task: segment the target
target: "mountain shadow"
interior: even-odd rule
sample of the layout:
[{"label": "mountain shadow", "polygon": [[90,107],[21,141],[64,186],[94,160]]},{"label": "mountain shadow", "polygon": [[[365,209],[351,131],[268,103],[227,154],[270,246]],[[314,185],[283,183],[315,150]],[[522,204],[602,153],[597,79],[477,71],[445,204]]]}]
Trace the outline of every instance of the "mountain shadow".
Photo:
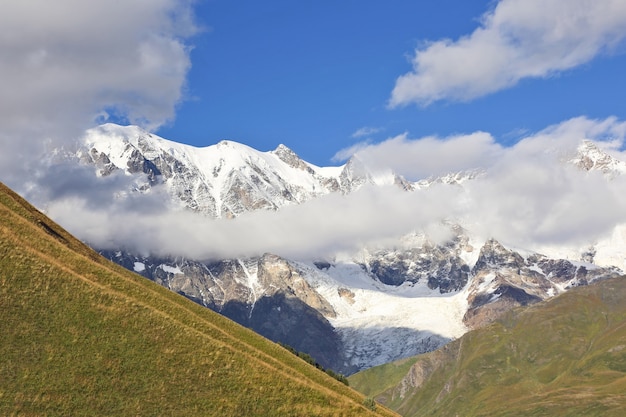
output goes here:
[{"label": "mountain shadow", "polygon": [[369,326],[371,327],[345,327],[338,330],[341,334],[345,350],[349,354],[346,375],[350,375],[371,367],[388,363],[397,360],[433,351],[449,343],[451,339],[431,331],[405,327]]},{"label": "mountain shadow", "polygon": [[264,296],[258,299],[254,305],[234,300],[228,301],[219,312],[223,315],[273,341],[288,345],[301,352],[307,353],[325,368],[345,374],[347,372],[341,339],[331,324],[317,311],[296,297],[289,297],[282,293],[277,293],[271,296]]}]

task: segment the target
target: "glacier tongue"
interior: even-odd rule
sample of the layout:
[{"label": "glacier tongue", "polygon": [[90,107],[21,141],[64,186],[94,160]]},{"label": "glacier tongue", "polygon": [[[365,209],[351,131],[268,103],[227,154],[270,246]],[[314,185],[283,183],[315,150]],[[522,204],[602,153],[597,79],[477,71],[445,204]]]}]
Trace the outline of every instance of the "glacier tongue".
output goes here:
[{"label": "glacier tongue", "polygon": [[321,295],[329,301],[337,313],[337,317],[329,320],[342,337],[348,361],[347,368],[358,370],[432,350],[455,338],[459,337],[467,331],[462,319],[467,307],[467,299],[462,291],[451,294],[442,294],[438,291],[430,289],[424,282],[412,283],[407,282],[397,287],[386,285],[375,281],[359,265],[352,263],[343,263],[329,266],[322,273],[315,265],[299,264],[310,283]]}]

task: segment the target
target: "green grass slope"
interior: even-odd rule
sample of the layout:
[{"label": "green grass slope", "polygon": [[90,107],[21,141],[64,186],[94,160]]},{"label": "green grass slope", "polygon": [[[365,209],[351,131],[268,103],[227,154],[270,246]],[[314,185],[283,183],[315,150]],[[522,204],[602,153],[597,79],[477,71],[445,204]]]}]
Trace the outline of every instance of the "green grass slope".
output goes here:
[{"label": "green grass slope", "polygon": [[373,413],[362,395],[331,378],[279,346],[232,322],[104,259],[70,235],[0,183],[0,403],[0,415],[62,415],[239,416],[342,416],[395,415],[379,405]]},{"label": "green grass slope", "polygon": [[615,278],[572,290],[547,302],[511,312],[502,319],[486,328],[471,332],[440,350],[413,359],[414,363],[406,373],[401,368],[405,365],[394,363],[364,371],[349,378],[351,386],[374,397],[405,416],[626,416],[626,278]]}]

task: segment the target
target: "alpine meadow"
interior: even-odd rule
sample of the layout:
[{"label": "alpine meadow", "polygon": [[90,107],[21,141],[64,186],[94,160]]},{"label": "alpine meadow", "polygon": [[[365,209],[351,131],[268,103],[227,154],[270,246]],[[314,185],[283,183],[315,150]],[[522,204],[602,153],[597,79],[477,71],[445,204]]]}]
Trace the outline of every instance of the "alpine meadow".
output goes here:
[{"label": "alpine meadow", "polygon": [[5,186],[0,184],[0,258],[2,311],[0,353],[0,413],[4,415],[304,415],[336,416],[395,415],[383,407],[365,407],[365,398],[282,347],[164,288],[111,263],[73,237]]}]

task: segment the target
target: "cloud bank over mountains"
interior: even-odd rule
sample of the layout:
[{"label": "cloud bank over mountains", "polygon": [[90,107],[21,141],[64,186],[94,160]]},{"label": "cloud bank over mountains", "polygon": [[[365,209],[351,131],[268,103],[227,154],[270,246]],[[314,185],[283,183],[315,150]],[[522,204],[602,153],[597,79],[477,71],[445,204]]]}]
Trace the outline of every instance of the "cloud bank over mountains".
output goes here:
[{"label": "cloud bank over mountains", "polygon": [[[82,238],[101,248],[127,248],[140,252],[208,259],[254,256],[269,252],[292,258],[305,258],[329,256],[340,251],[355,251],[365,247],[374,248],[397,243],[398,238],[409,232],[425,232],[437,241],[449,237],[444,221],[461,221],[474,236],[485,239],[493,237],[512,246],[531,249],[547,245],[561,245],[581,248],[609,235],[617,224],[626,223],[626,175],[607,180],[600,171],[588,172],[566,162],[576,157],[577,149],[583,139],[593,140],[607,152],[626,162],[623,146],[626,135],[626,123],[613,118],[602,120],[575,118],[527,137],[511,147],[502,147],[485,132],[435,140],[431,137],[409,140],[407,135],[361,149],[355,156],[377,163],[379,169],[386,168],[419,179],[427,172],[455,172],[470,169],[482,172],[480,176],[459,186],[439,184],[409,193],[395,186],[366,187],[350,195],[330,195],[275,211],[252,212],[230,220],[217,220],[181,210],[173,210],[163,203],[168,196],[156,194],[119,194],[118,182],[131,180],[123,176],[96,179],[91,171],[92,180],[73,187],[45,185],[45,189],[59,191],[46,197],[50,202],[45,208],[52,217]],[[104,181],[102,186],[96,185],[95,180]]]},{"label": "cloud bank over mountains", "polygon": [[[2,3],[0,17],[0,180],[37,199],[40,207],[82,239],[100,247],[129,247],[139,251],[202,258],[248,256],[271,252],[292,257],[307,257],[387,243],[410,230],[425,231],[444,239],[440,221],[458,217],[476,233],[528,248],[536,244],[584,244],[610,233],[615,224],[626,222],[625,178],[619,176],[608,182],[598,173],[585,173],[560,162],[573,156],[581,139],[592,139],[624,161],[625,122],[612,118],[601,120],[574,118],[521,139],[515,146],[504,147],[487,131],[443,137],[410,138],[408,132],[379,143],[363,143],[336,153],[339,159],[355,154],[375,171],[392,170],[412,180],[458,171],[479,170],[485,174],[465,187],[436,186],[408,194],[396,188],[367,188],[348,196],[332,195],[276,212],[253,212],[233,220],[212,220],[191,213],[170,210],[159,190],[149,195],[119,192],[132,186],[133,179],[120,175],[97,179],[89,169],[52,164],[51,150],[69,145],[88,128],[114,114],[151,130],[174,118],[177,104],[184,98],[186,77],[190,67],[190,39],[200,30],[194,20],[191,0],[127,0],[121,8],[104,1],[57,0],[7,0]],[[391,107],[414,103],[425,105],[438,100],[470,100],[514,85],[526,77],[547,77],[583,64],[620,46],[626,36],[626,3],[614,0],[501,0],[484,16],[478,29],[461,39],[436,41],[416,49],[412,72],[398,78],[389,103]],[[356,130],[353,137],[364,138],[381,131],[381,127]]]},{"label": "cloud bank over mountains", "polygon": [[500,0],[491,11],[483,15],[480,26],[473,32],[456,40],[445,39],[431,42],[417,48],[412,60],[413,70],[397,79],[388,104],[391,108],[414,103],[425,106],[440,100],[467,101],[514,86],[522,79],[549,77],[586,63],[601,54],[610,52],[626,39],[626,2],[614,0]]}]

